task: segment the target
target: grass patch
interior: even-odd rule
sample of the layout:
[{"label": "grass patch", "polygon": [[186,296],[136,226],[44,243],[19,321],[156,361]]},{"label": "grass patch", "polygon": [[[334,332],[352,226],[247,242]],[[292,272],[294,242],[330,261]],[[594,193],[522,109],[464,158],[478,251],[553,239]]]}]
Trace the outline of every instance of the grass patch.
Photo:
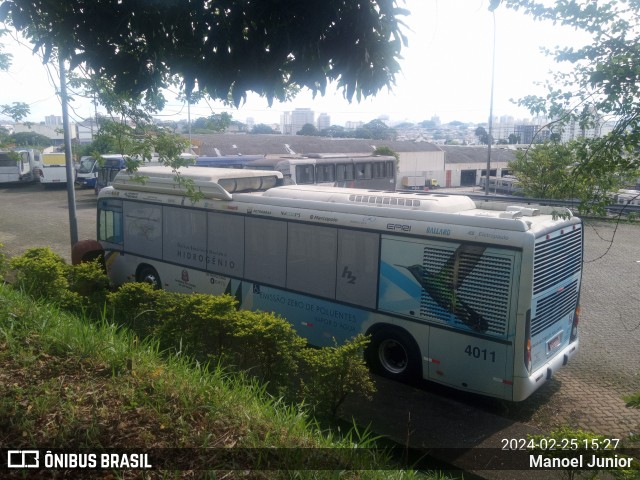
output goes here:
[{"label": "grass patch", "polygon": [[[16,449],[35,447],[79,449],[84,448],[232,448],[249,456],[266,448],[334,450],[336,458],[356,446],[371,449],[370,471],[320,472],[252,471],[249,478],[416,478],[417,472],[394,471],[389,456],[375,448],[375,441],[370,432],[353,431],[341,436],[320,430],[302,408],[285,404],[269,395],[258,382],[238,373],[230,374],[219,366],[205,366],[180,356],[161,355],[157,343],[152,340],[139,342],[129,330],[115,327],[107,322],[89,322],[47,304],[35,302],[22,293],[0,283],[0,381],[4,392],[0,400],[0,444]],[[245,458],[245,462],[255,462],[256,458]],[[231,467],[220,465],[221,471]]]}]

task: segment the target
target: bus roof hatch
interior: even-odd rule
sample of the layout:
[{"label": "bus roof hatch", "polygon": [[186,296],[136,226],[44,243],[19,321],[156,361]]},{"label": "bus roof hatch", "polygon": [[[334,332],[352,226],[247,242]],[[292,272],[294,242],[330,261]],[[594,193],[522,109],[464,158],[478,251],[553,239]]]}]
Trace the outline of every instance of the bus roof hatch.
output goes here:
[{"label": "bus roof hatch", "polygon": [[161,166],[141,167],[137,172],[131,173],[124,171],[119,172],[113,182],[113,187],[119,189],[178,195],[186,195],[186,189],[176,178],[179,173],[181,178],[192,180],[196,191],[211,199],[231,200],[233,192],[264,190],[275,186],[282,181],[282,173],[274,171],[197,167],[183,167],[177,172],[170,167]]}]

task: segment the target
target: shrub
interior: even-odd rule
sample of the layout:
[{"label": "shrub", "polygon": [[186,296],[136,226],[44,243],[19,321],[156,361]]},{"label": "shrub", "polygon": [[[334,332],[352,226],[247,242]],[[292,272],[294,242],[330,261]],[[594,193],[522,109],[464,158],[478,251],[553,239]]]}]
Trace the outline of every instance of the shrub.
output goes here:
[{"label": "shrub", "polygon": [[48,247],[28,249],[22,256],[11,259],[10,267],[15,273],[16,280],[15,285],[37,299],[45,299],[64,308],[78,308],[82,302],[78,294],[70,291],[68,277],[71,270],[62,257],[55,253]]},{"label": "shrub", "polygon": [[66,277],[68,267],[60,256],[56,254],[47,247],[30,249],[21,256],[11,259],[10,264],[11,269],[16,270],[16,285],[35,297],[53,299],[58,295],[60,290],[68,290],[68,284]]},{"label": "shrub", "polygon": [[212,356],[220,358],[226,356],[230,347],[236,312],[236,300],[230,295],[216,296],[205,294],[183,294],[163,292],[157,294],[158,298],[156,305],[158,317],[161,319],[154,328],[154,332],[161,344],[165,348],[172,347],[201,361],[205,361]]},{"label": "shrub", "polygon": [[360,394],[367,398],[376,390],[363,358],[363,352],[369,341],[368,337],[361,334],[341,346],[327,347],[316,349],[306,349],[301,352],[301,371],[305,372],[301,379],[301,394],[305,401],[314,406],[316,413],[336,415],[338,409],[348,395],[354,393]]},{"label": "shrub", "polygon": [[98,261],[71,266],[67,264],[63,258],[47,247],[28,249],[24,254],[10,260],[10,267],[15,273],[15,285],[37,299],[44,299],[66,309],[73,310],[88,309],[96,311],[100,311],[104,305],[109,284],[109,280]]},{"label": "shrub", "polygon": [[111,308],[114,320],[118,323],[126,326],[132,330],[140,337],[144,338],[150,335],[154,327],[161,321],[156,306],[158,294],[162,294],[162,291],[156,290],[149,283],[126,283],[119,288],[116,292],[108,293],[107,298],[108,304]]},{"label": "shrub", "polygon": [[281,317],[262,312],[238,311],[236,318],[233,335],[237,341],[234,345],[234,351],[240,368],[248,370],[262,380],[269,383],[268,390],[275,394],[289,396],[295,387],[293,380],[298,373],[298,359],[307,342],[296,333],[291,324]]}]

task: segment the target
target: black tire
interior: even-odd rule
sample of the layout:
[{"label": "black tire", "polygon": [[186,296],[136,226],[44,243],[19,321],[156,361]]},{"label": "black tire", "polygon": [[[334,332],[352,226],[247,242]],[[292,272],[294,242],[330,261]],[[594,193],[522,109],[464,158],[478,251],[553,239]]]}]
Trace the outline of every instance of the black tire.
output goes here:
[{"label": "black tire", "polygon": [[419,350],[413,338],[408,334],[400,330],[385,328],[374,332],[367,350],[367,361],[372,371],[377,374],[390,379],[405,382],[413,382],[420,379],[422,371],[422,365]]},{"label": "black tire", "polygon": [[145,265],[140,268],[136,278],[138,282],[147,283],[153,286],[154,289],[162,289],[162,284],[159,275],[156,270],[152,267]]}]

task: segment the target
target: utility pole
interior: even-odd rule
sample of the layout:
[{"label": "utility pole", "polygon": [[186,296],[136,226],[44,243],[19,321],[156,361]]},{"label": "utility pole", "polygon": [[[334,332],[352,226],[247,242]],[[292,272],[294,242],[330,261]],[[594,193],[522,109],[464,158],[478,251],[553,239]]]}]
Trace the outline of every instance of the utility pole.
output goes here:
[{"label": "utility pole", "polygon": [[75,178],[72,154],[68,109],[68,100],[66,84],[66,74],[64,60],[61,53],[58,51],[59,59],[60,91],[62,110],[65,154],[66,166],[67,190],[71,247],[73,247],[78,241],[78,233],[76,209],[74,182]]},{"label": "utility pole", "polygon": [[491,150],[493,137],[492,136],[493,114],[494,90],[495,66],[496,35],[495,12],[492,12],[493,20],[493,37],[492,60],[491,85],[490,104],[489,124],[488,125],[489,129],[488,136],[488,149],[486,171],[485,196],[489,195],[490,184],[489,186],[491,159]]}]

